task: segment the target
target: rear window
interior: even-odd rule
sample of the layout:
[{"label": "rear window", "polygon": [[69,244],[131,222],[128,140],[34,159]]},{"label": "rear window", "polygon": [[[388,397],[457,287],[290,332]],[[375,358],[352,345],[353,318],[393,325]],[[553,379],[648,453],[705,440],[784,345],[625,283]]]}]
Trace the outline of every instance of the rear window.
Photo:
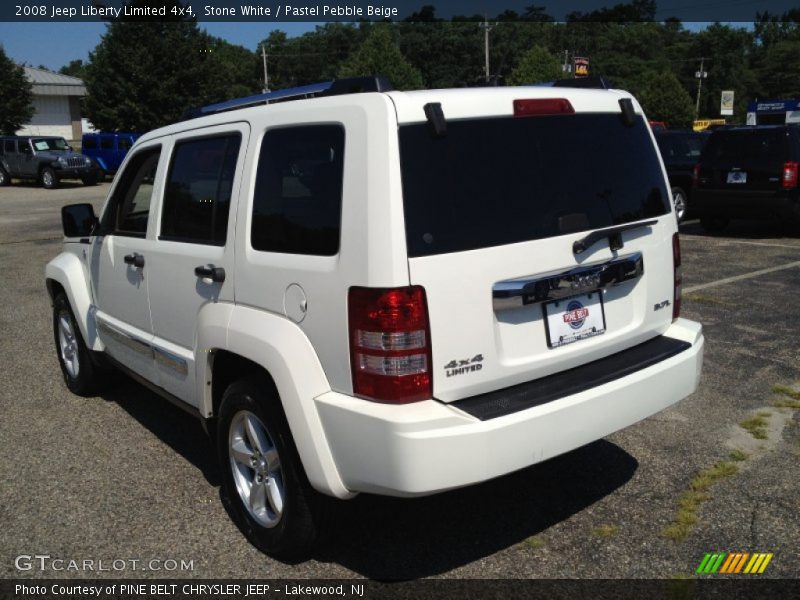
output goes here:
[{"label": "rear window", "polygon": [[578,231],[596,229],[663,215],[671,211],[664,178],[646,123],[640,117],[631,128],[624,125],[619,114],[588,113],[584,114],[522,118],[508,117],[447,122],[447,135],[438,139],[432,136],[426,123],[401,126],[399,133],[408,253],[412,257],[462,251],[545,238]]},{"label": "rear window", "polygon": [[703,160],[740,162],[749,159],[764,159],[782,162],[788,158],[789,149],[788,134],[787,130],[783,128],[769,128],[767,129],[733,130],[716,132],[712,135],[703,155]]},{"label": "rear window", "polygon": [[710,136],[707,134],[661,134],[655,136],[664,161],[669,164],[672,163],[694,163],[698,161],[702,152],[704,146]]}]

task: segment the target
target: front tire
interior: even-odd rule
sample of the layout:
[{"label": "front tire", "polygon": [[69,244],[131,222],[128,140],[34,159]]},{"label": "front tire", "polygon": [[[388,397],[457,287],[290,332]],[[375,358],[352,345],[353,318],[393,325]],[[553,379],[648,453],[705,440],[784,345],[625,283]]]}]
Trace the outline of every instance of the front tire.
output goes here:
[{"label": "front tire", "polygon": [[0,187],[2,187],[10,185],[11,181],[11,179],[9,175],[5,170],[4,168],[0,166]]},{"label": "front tire", "polygon": [[71,392],[81,396],[91,396],[96,394],[105,384],[108,373],[92,360],[91,351],[87,348],[65,293],[61,292],[56,295],[53,304],[53,320],[54,338],[57,356],[65,383]]},{"label": "front tire", "polygon": [[49,189],[53,189],[59,186],[59,180],[58,176],[54,170],[49,167],[47,167],[42,170],[41,175],[41,181],[44,188]]},{"label": "front tire", "polygon": [[217,436],[218,457],[223,473],[223,489],[235,522],[252,544],[260,550],[278,559],[293,560],[306,557],[318,537],[323,517],[324,498],[309,485],[274,387],[264,377],[251,377],[233,383],[224,393],[220,409]]}]

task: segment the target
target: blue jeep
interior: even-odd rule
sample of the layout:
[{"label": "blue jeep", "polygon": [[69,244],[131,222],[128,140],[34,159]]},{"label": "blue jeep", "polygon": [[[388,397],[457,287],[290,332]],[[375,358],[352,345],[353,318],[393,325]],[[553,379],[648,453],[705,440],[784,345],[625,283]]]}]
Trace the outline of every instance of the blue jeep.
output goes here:
[{"label": "blue jeep", "polygon": [[100,169],[99,181],[103,180],[106,174],[112,174],[117,171],[128,151],[141,134],[135,133],[116,133],[87,133],[82,136],[82,153],[95,161]]}]

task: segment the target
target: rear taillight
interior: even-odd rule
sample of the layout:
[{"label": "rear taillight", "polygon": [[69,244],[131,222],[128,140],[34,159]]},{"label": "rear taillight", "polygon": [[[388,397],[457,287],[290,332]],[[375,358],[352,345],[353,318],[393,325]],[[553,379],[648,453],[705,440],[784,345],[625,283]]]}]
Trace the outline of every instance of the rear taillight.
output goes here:
[{"label": "rear taillight", "polygon": [[547,98],[543,99],[517,99],[513,101],[514,117],[541,116],[548,115],[575,114],[574,108],[568,100],[563,98]]},{"label": "rear taillight", "polygon": [[787,162],[783,164],[782,189],[791,189],[797,187],[798,183],[798,162]]},{"label": "rear taillight", "polygon": [[673,320],[679,318],[681,307],[681,290],[682,282],[681,259],[681,255],[679,238],[679,234],[677,232],[673,234],[672,243],[673,254],[674,274],[674,287],[673,310]]},{"label": "rear taillight", "polygon": [[696,164],[693,169],[692,180],[692,185],[693,187],[697,187],[699,183],[700,173],[700,165]]},{"label": "rear taillight", "polygon": [[430,332],[425,291],[420,285],[400,288],[375,288],[353,287],[349,290],[348,306],[351,366],[354,394],[367,399],[390,403],[408,403],[432,398],[432,389]]}]

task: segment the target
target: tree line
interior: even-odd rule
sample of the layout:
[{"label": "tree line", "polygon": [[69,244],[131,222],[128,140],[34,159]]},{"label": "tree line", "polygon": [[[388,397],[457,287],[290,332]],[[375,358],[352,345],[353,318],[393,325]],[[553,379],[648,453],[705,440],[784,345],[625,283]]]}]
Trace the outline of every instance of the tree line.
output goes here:
[{"label": "tree line", "polygon": [[144,131],[175,121],[189,108],[260,92],[264,88],[262,50],[267,54],[268,86],[274,90],[347,76],[379,73],[388,76],[397,89],[461,87],[486,84],[485,59],[485,28],[489,29],[489,81],[493,84],[526,84],[572,76],[563,70],[575,55],[590,59],[590,74],[606,76],[615,86],[636,94],[650,119],[668,122],[671,127],[687,127],[695,116],[698,69],[706,71],[699,106],[700,118],[718,118],[721,90],[735,90],[735,122],[743,122],[747,103],[755,98],[800,98],[800,9],[781,14],[757,13],[751,26],[715,24],[694,32],[675,19],[655,23],[656,0],[635,0],[626,4],[587,13],[574,12],[558,23],[540,7],[533,5],[518,13],[508,10],[487,19],[483,15],[461,16],[446,20],[437,17],[435,7],[427,4],[401,22],[326,23],[303,35],[289,38],[284,31],[274,30],[256,47],[248,49],[207,34],[194,20],[112,22],[87,62],[78,60],[65,65],[60,72],[83,78],[88,92],[83,105],[84,113],[99,129]]}]

